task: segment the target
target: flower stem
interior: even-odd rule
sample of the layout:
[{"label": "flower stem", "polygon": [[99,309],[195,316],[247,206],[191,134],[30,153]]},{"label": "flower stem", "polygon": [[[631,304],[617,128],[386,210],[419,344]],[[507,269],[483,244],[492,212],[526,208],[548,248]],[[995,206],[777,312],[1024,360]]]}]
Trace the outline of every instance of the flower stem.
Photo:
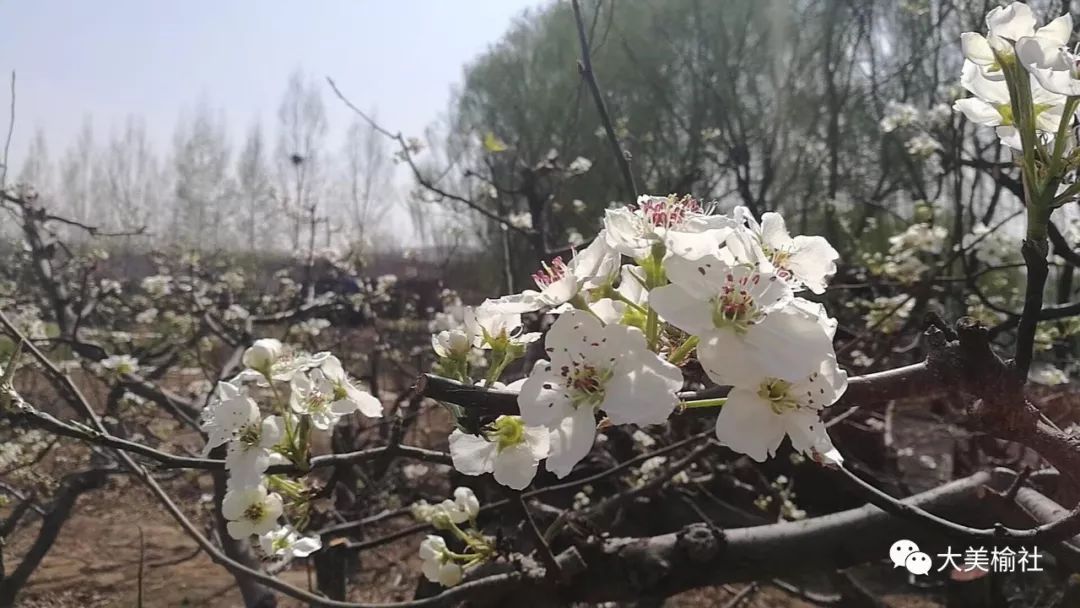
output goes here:
[{"label": "flower stem", "polygon": [[726,404],[727,398],[723,397],[721,398],[705,399],[680,402],[680,409],[691,409],[717,407],[721,407]]},{"label": "flower stem", "polygon": [[699,343],[699,337],[695,336],[690,336],[677,348],[669,354],[668,361],[673,364],[680,364]]}]

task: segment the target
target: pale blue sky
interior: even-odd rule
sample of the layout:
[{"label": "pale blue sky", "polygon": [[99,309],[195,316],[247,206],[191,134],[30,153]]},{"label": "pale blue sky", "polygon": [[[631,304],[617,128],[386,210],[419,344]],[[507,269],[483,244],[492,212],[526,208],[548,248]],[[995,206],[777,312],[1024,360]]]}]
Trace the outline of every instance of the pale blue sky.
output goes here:
[{"label": "pale blue sky", "polygon": [[[381,121],[390,129],[417,135],[446,108],[451,85],[460,81],[463,65],[497,39],[523,9],[545,3],[540,0],[246,0],[149,1],[145,0],[0,0],[0,23],[5,24],[0,46],[2,126],[6,126],[7,76],[13,68],[18,72],[16,136],[11,163],[15,168],[36,128],[45,129],[51,158],[57,159],[79,128],[85,115],[92,115],[98,142],[130,114],[142,115],[157,146],[166,150],[181,109],[194,107],[202,98],[224,113],[237,148],[240,136],[257,116],[268,130],[274,126],[278,104],[289,74],[298,67],[315,76],[331,75],[360,108],[375,108]],[[328,92],[326,99],[332,131],[344,131],[350,116]]]}]

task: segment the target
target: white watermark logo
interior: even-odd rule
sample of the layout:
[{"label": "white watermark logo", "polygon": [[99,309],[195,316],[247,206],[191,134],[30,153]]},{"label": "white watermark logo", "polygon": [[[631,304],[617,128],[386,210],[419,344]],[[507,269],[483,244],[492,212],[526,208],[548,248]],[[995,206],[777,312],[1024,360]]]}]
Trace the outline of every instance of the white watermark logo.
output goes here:
[{"label": "white watermark logo", "polygon": [[907,539],[902,539],[893,543],[889,550],[889,557],[895,568],[903,567],[914,576],[925,575],[932,571],[941,572],[950,568],[955,571],[964,572],[980,571],[986,573],[1043,572],[1040,562],[1041,556],[1036,546],[1031,549],[1024,547],[1016,549],[1009,547],[999,548],[969,547],[962,553],[953,551],[952,547],[948,546],[945,553],[940,553],[935,556],[941,560],[940,567],[933,569],[934,561],[929,554],[921,551],[915,542]]}]

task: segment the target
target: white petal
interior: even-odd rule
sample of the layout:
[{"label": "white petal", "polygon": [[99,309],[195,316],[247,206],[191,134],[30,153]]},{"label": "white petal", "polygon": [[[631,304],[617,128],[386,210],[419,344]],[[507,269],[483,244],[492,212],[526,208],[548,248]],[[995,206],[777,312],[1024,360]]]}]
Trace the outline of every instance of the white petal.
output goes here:
[{"label": "white petal", "polygon": [[1068,45],[1073,29],[1073,23],[1071,15],[1066,13],[1053,20],[1046,25],[1036,31],[1035,36],[1046,41],[1048,44],[1059,47]]},{"label": "white petal", "polygon": [[495,480],[501,484],[516,490],[522,490],[530,484],[535,475],[539,462],[528,445],[524,443],[509,447],[499,452],[494,461],[493,471]]},{"label": "white petal", "polygon": [[526,443],[534,456],[538,461],[546,458],[550,450],[550,433],[546,427],[536,426],[526,426],[524,429]]},{"label": "white petal", "polygon": [[1059,71],[1048,69],[1032,68],[1031,72],[1041,87],[1050,92],[1062,95],[1072,96],[1076,96],[1080,95],[1080,81],[1073,77],[1070,71]]},{"label": "white petal", "polygon": [[567,268],[585,288],[592,289],[608,282],[619,268],[620,255],[608,243],[605,235],[601,233],[583,250],[573,257]]},{"label": "white petal", "polygon": [[1014,41],[1025,36],[1029,36],[1034,33],[1036,22],[1035,18],[1029,6],[1021,2],[1014,2],[1005,7],[996,7],[987,14],[986,23],[991,34],[1009,39]]},{"label": "white petal", "polygon": [[962,50],[965,58],[981,66],[989,66],[995,63],[996,59],[990,46],[986,39],[983,35],[973,32],[966,32],[961,34]]},{"label": "white petal", "polygon": [[728,274],[732,271],[732,267],[715,256],[709,255],[694,261],[684,259],[677,256],[671,256],[665,260],[664,265],[668,278],[672,283],[681,286],[693,299],[707,301],[717,295]]},{"label": "white petal", "polygon": [[300,538],[294,542],[291,548],[292,554],[297,557],[306,557],[322,548],[321,541],[318,537],[310,536],[306,536]]},{"label": "white petal", "polygon": [[824,237],[816,236],[796,236],[793,240],[794,252],[789,261],[787,267],[799,281],[814,293],[819,294],[824,292],[829,278],[836,273],[836,266],[835,261],[839,256],[838,252],[832,247]]},{"label": "white petal", "polygon": [[714,327],[711,306],[708,302],[696,298],[680,285],[672,284],[653,289],[649,295],[649,304],[665,321],[692,335],[699,335],[711,331]]},{"label": "white petal", "polygon": [[561,479],[570,473],[575,465],[585,457],[591,449],[595,438],[596,426],[593,410],[587,407],[582,407],[573,411],[569,416],[565,417],[557,427],[551,431],[551,451],[546,463],[546,468]]},{"label": "white petal", "polygon": [[615,424],[637,424],[641,425],[658,424],[666,421],[678,402],[676,392],[682,387],[683,379],[679,368],[661,359],[654,352],[643,349],[628,356],[620,362],[614,376],[606,385],[604,402],[600,406]]},{"label": "white petal", "polygon": [[525,424],[533,426],[553,426],[572,409],[570,395],[561,383],[563,379],[548,361],[540,360],[535,364],[533,370],[522,385],[517,401],[522,418]]},{"label": "white petal", "polygon": [[756,395],[756,389],[735,388],[729,393],[727,401],[721,409],[716,422],[716,434],[720,443],[737,452],[745,454],[758,462],[762,462],[775,453],[785,434],[784,418],[772,412],[769,404]]},{"label": "white petal", "polygon": [[775,249],[787,249],[793,244],[783,218],[780,214],[773,212],[767,212],[762,215],[761,220],[761,237],[763,242],[768,246]]},{"label": "white petal", "polygon": [[953,106],[954,110],[961,112],[967,119],[976,124],[983,126],[996,126],[1001,124],[1002,116],[995,107],[983,100],[975,97],[956,100]]},{"label": "white petal", "polygon": [[987,77],[978,66],[968,60],[963,64],[960,83],[963,87],[981,99],[991,104],[1000,105],[1009,103],[1008,84],[1003,80],[992,80]]},{"label": "white petal", "polygon": [[497,444],[489,441],[484,437],[465,433],[455,428],[449,438],[449,446],[454,468],[463,474],[472,476],[484,474],[492,470]]},{"label": "white petal", "polygon": [[231,538],[238,540],[243,540],[248,538],[255,533],[253,524],[246,520],[237,520],[227,522],[227,530]]}]

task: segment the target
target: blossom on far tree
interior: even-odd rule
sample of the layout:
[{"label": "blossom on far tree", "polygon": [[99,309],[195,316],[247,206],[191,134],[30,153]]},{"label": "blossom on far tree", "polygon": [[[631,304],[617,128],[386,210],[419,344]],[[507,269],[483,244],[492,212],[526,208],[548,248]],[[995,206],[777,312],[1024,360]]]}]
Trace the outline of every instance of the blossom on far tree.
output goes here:
[{"label": "blossom on far tree", "polygon": [[715,252],[736,224],[727,216],[707,213],[698,201],[688,196],[679,198],[673,195],[665,197],[643,195],[638,198],[636,207],[623,207],[605,210],[604,229],[598,239],[602,237],[619,253],[640,261],[650,256],[654,247],[660,245],[668,252],[691,259]]},{"label": "blossom on far tree", "polygon": [[549,448],[549,430],[542,426],[526,426],[519,416],[499,416],[477,436],[454,429],[449,438],[450,451],[455,469],[463,474],[474,476],[492,472],[496,482],[516,490],[521,490],[528,486],[534,477],[540,461],[547,456]]},{"label": "blossom on far tree", "polygon": [[618,271],[620,259],[616,250],[611,247],[602,232],[584,249],[574,255],[568,263],[558,257],[533,274],[533,279],[540,291],[529,290],[485,302],[484,306],[493,311],[508,313],[522,313],[557,307],[569,302],[586,291],[608,284]]},{"label": "blossom on far tree", "polygon": [[282,499],[275,493],[268,493],[263,485],[252,487],[232,489],[225,493],[221,506],[221,512],[227,521],[227,531],[232,538],[242,540],[251,536],[269,533],[277,527],[277,521],[283,511]]},{"label": "blossom on far tree", "polygon": [[449,587],[457,585],[463,578],[463,568],[455,562],[449,552],[445,541],[442,537],[435,535],[429,535],[421,543],[419,550],[419,556],[422,560],[421,571],[429,581],[438,583],[444,586]]},{"label": "blossom on far tree", "polygon": [[790,437],[793,448],[818,460],[837,463],[842,460],[833,446],[820,419],[820,411],[840,398],[848,386],[846,373],[839,369],[832,355],[824,358],[816,370],[798,379],[783,379],[765,375],[742,377],[733,387],[716,420],[716,434],[721,444],[761,462],[774,455],[784,436]]},{"label": "blossom on far tree", "polygon": [[135,373],[139,368],[139,364],[138,360],[130,355],[113,355],[101,360],[100,365],[103,369],[107,370],[118,376]]},{"label": "blossom on far tree", "polygon": [[836,261],[839,255],[823,236],[790,236],[781,214],[770,212],[764,213],[759,224],[748,209],[740,207],[735,209],[735,216],[746,222],[746,228],[733,231],[726,241],[727,247],[738,261],[759,265],[762,271],[773,272],[795,290],[805,287],[818,295],[824,292],[828,281],[836,272]]},{"label": "blossom on far tree", "polygon": [[321,539],[317,536],[303,536],[291,526],[287,525],[263,534],[259,536],[259,543],[264,555],[288,559],[295,557],[306,557],[321,549]]},{"label": "blossom on far tree", "polygon": [[591,450],[596,432],[595,412],[602,409],[613,424],[657,424],[666,420],[678,402],[676,394],[683,384],[681,370],[649,351],[643,333],[636,328],[613,324],[605,326],[591,313],[574,310],[565,313],[553,324],[546,337],[546,350],[551,360],[539,360],[522,386],[518,401],[523,422],[531,426],[545,426],[551,431],[549,456],[545,467],[562,478]]}]

